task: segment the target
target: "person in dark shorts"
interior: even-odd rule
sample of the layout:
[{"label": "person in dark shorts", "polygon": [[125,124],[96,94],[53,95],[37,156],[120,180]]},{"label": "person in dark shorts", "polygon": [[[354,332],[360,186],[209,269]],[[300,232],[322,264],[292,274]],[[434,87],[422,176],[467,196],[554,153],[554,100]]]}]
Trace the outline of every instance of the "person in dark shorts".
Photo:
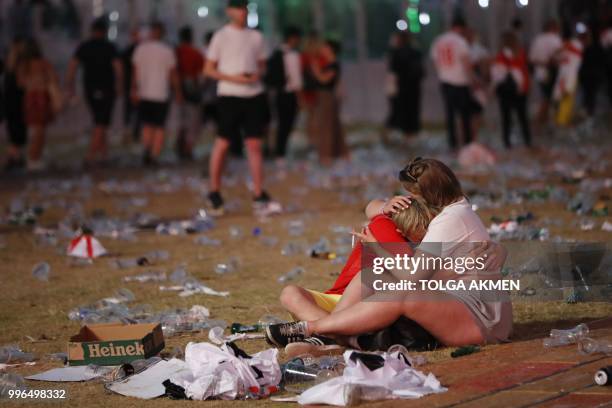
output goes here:
[{"label": "person in dark shorts", "polygon": [[176,56],[172,48],[162,41],[165,31],[164,25],[155,21],[151,26],[151,38],[139,45],[134,52],[133,59],[133,76],[132,97],[139,105],[139,117],[142,124],[142,141],[144,149],[143,161],[145,165],[155,165],[164,145],[165,127],[170,101],[170,88],[171,84],[178,103],[182,103],[182,92],[178,80]]},{"label": "person in dark shorts", "polygon": [[134,52],[140,41],[140,32],[137,28],[131,31],[131,43],[122,51],[120,56],[123,68],[123,74],[124,78],[123,85],[123,117],[124,131],[123,140],[124,144],[128,144],[130,139],[137,143],[140,136],[140,122],[138,116],[138,108],[132,101],[130,93],[133,83],[133,68],[132,59]]},{"label": "person in dark shorts", "polygon": [[244,139],[253,183],[254,203],[259,209],[269,205],[270,197],[263,189],[263,168],[262,137],[266,129],[269,116],[267,103],[261,78],[265,70],[266,60],[266,51],[263,37],[260,32],[246,27],[247,17],[247,2],[243,0],[229,0],[227,11],[230,22],[215,33],[208,50],[205,68],[205,75],[218,81],[217,95],[218,123],[218,136],[212,149],[209,166],[210,178],[210,192],[208,197],[214,214],[223,214],[223,201],[220,191],[223,165],[232,140]]},{"label": "person in dark shorts", "polygon": [[27,127],[25,122],[24,105],[24,88],[18,84],[17,77],[17,65],[23,58],[25,43],[24,39],[20,38],[15,38],[10,45],[3,76],[2,86],[5,100],[4,107],[4,118],[9,141],[9,145],[7,149],[7,159],[4,165],[5,170],[15,170],[25,167],[24,149],[27,143]]},{"label": "person in dark shorts", "polygon": [[111,122],[115,100],[122,90],[122,74],[121,63],[115,46],[107,40],[108,24],[106,20],[101,18],[94,21],[91,27],[91,38],[79,45],[69,64],[66,81],[68,88],[68,95],[75,95],[75,80],[77,71],[80,65],[83,70],[83,86],[86,102],[91,113],[94,124],[93,134],[86,161],[89,165],[98,160],[105,160],[107,153],[107,144],[106,135],[107,129]]}]

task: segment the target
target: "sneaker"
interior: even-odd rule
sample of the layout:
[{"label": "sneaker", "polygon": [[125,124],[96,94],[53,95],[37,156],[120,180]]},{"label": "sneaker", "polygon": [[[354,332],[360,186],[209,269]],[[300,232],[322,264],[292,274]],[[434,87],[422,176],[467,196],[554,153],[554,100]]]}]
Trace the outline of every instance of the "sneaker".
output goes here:
[{"label": "sneaker", "polygon": [[265,338],[268,343],[277,347],[286,347],[289,343],[300,342],[304,340],[306,336],[306,322],[301,321],[299,322],[294,322],[270,325],[265,328]]},{"label": "sneaker", "polygon": [[321,336],[313,336],[305,339],[303,341],[290,343],[285,348],[285,354],[290,358],[306,354],[312,355],[314,357],[329,355],[335,355],[343,353],[345,349],[344,347],[339,345],[332,339]]},{"label": "sneaker", "polygon": [[253,199],[254,205],[264,205],[270,202],[271,201],[271,197],[269,195],[266,191],[262,191],[261,194]]},{"label": "sneaker", "polygon": [[215,192],[211,192],[208,194],[208,198],[211,208],[211,212],[210,210],[211,215],[215,216],[219,216],[223,215],[224,211],[224,202],[222,197],[218,191],[213,191]]},{"label": "sneaker", "polygon": [[263,191],[258,197],[253,198],[253,208],[256,215],[265,217],[273,215],[282,213],[282,208],[281,204],[271,199],[267,192]]}]

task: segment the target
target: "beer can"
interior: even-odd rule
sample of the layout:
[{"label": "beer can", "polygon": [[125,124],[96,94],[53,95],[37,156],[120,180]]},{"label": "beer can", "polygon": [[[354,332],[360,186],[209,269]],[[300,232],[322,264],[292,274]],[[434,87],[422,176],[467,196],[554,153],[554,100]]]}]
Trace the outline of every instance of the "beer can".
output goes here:
[{"label": "beer can", "polygon": [[607,366],[609,367],[604,367],[597,371],[594,376],[594,380],[596,384],[602,386],[611,385],[612,383],[612,366]]}]

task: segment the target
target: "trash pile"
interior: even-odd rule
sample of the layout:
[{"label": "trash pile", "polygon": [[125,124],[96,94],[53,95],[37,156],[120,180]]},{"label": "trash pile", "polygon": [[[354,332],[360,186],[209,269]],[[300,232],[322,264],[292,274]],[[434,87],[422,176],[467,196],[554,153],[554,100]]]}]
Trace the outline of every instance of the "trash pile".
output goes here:
[{"label": "trash pile", "polygon": [[564,330],[552,329],[549,336],[543,340],[543,344],[546,348],[563,346],[577,344],[578,350],[579,353],[584,355],[597,354],[603,354],[608,356],[612,356],[612,342],[605,340],[598,340],[588,337],[589,329],[586,324],[579,324],[573,328]]}]

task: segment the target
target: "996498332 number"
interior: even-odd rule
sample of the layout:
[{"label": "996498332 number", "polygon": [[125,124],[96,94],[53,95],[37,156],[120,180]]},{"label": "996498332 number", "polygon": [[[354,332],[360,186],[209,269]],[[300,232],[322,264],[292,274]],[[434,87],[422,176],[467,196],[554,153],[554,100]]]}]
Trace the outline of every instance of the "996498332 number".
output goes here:
[{"label": "996498332 number", "polygon": [[21,390],[18,389],[14,390],[9,390],[7,394],[9,399],[67,399],[66,390],[60,389],[39,389]]}]

